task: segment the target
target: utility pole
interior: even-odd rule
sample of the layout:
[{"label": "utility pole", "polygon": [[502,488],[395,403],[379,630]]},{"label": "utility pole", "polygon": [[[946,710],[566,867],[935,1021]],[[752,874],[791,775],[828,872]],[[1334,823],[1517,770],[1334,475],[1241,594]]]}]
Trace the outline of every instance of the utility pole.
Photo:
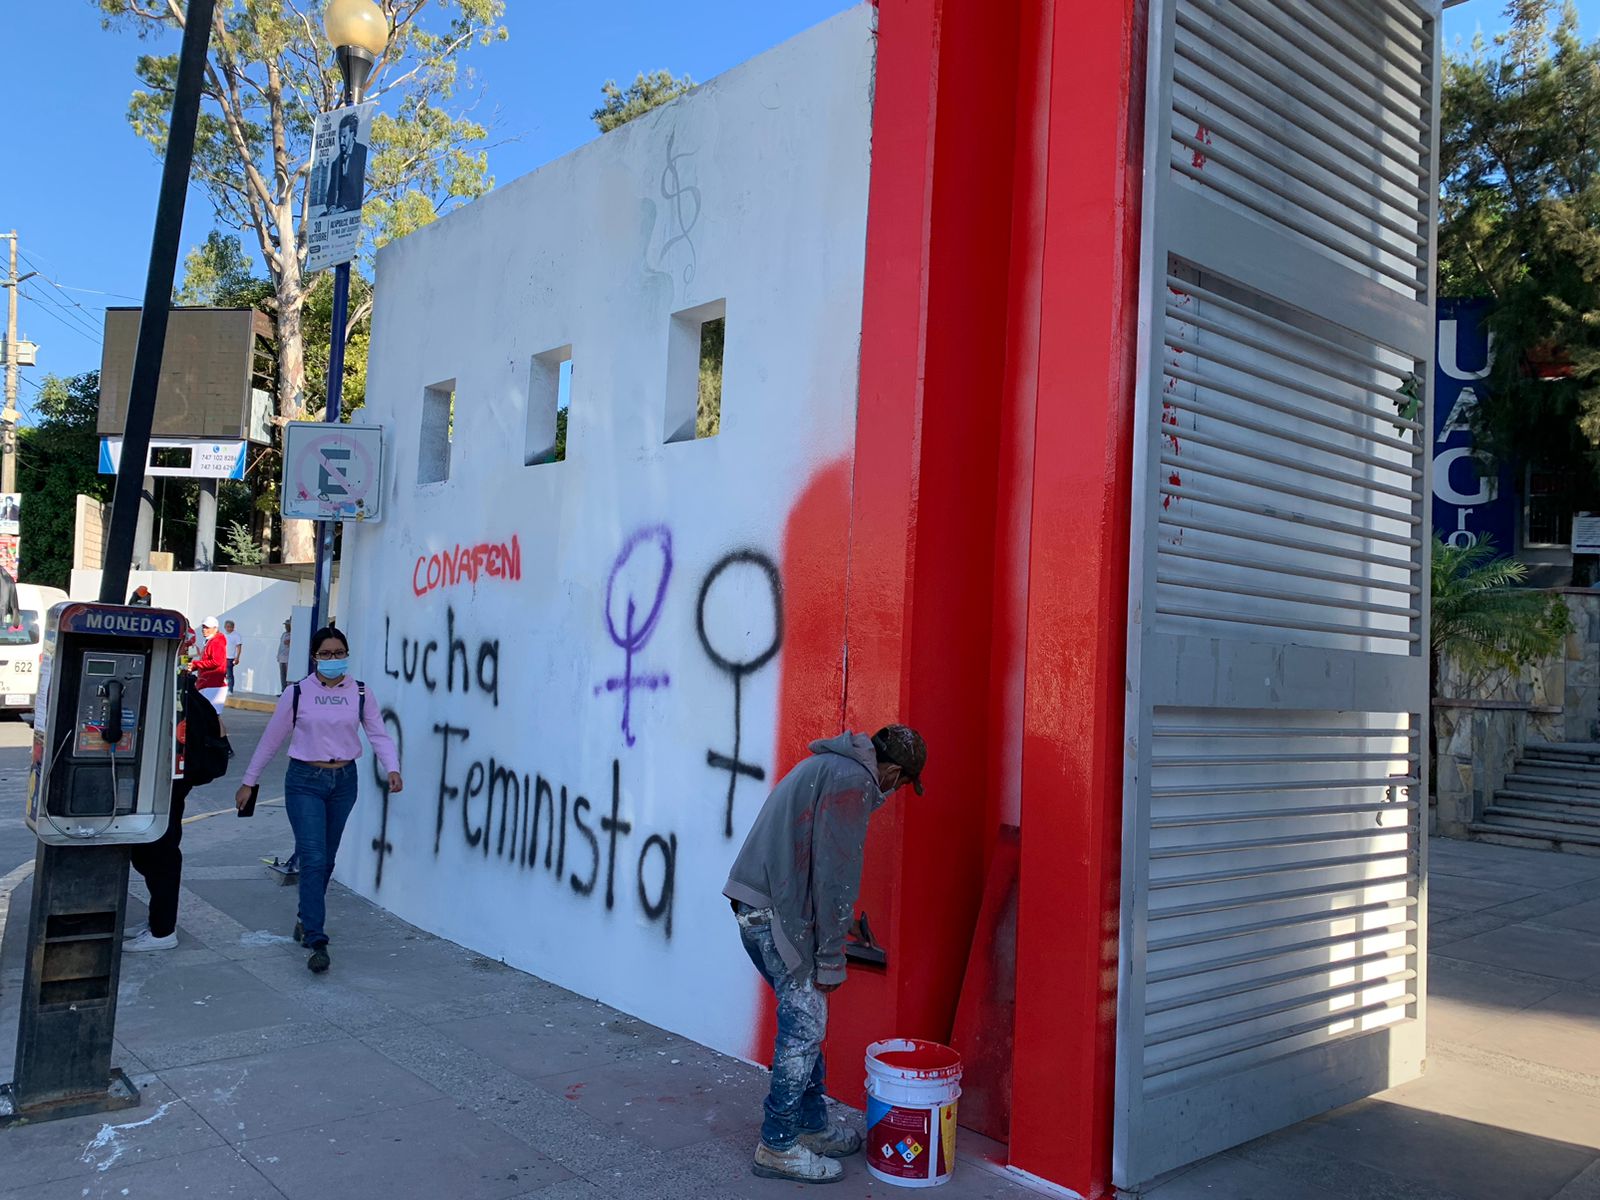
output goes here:
[{"label": "utility pole", "polygon": [[0,414],[0,480],[0,492],[16,492],[16,423],[20,415],[16,407],[18,391],[18,370],[22,364],[23,348],[18,339],[18,296],[20,284],[37,274],[33,272],[18,276],[18,233],[14,230],[0,236],[9,239],[9,268],[4,284],[8,291],[8,311],[5,350],[4,410]]}]

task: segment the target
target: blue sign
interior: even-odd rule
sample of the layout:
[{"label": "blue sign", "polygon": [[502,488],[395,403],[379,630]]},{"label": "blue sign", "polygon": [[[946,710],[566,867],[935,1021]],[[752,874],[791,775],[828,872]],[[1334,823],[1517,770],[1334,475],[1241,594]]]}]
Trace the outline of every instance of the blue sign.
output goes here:
[{"label": "blue sign", "polygon": [[142,638],[177,640],[183,636],[184,620],[179,614],[162,610],[100,605],[80,604],[68,607],[61,615],[60,628],[68,632]]},{"label": "blue sign", "polygon": [[1438,302],[1432,430],[1433,475],[1432,517],[1434,533],[1451,545],[1471,547],[1488,536],[1503,555],[1515,552],[1519,503],[1510,470],[1476,454],[1472,426],[1473,412],[1487,392],[1487,379],[1493,359],[1493,338],[1484,325],[1493,303],[1484,299],[1443,299]]}]

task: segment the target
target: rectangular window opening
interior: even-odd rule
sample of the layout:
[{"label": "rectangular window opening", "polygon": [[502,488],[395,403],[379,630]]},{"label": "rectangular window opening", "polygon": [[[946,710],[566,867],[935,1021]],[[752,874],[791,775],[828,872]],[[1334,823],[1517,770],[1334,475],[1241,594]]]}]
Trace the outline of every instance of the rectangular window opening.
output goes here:
[{"label": "rectangular window opening", "polygon": [[571,344],[533,356],[531,363],[526,415],[525,465],[530,466],[564,461],[567,456],[567,440],[573,370]]},{"label": "rectangular window opening", "polygon": [[448,480],[450,472],[455,400],[455,380],[449,380],[426,388],[424,392],[420,428],[417,482],[419,486]]},{"label": "rectangular window opening", "polygon": [[673,314],[669,336],[667,392],[663,440],[673,443],[717,436],[721,431],[726,313],[726,300],[718,300]]}]

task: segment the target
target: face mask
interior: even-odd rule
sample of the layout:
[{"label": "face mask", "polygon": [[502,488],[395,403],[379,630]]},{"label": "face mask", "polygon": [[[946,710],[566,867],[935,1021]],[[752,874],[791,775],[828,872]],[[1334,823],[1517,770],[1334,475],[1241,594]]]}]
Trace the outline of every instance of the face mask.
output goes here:
[{"label": "face mask", "polygon": [[348,668],[349,662],[348,658],[328,660],[318,660],[317,669],[319,673],[328,678],[336,679],[344,676]]}]

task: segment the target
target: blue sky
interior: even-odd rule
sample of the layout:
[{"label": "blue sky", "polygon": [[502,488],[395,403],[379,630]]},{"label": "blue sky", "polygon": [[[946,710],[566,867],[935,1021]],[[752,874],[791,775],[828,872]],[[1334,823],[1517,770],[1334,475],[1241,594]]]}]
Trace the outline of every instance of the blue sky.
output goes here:
[{"label": "blue sky", "polygon": [[[140,302],[161,167],[149,149],[130,132],[124,117],[141,45],[132,34],[103,32],[91,0],[52,0],[16,7],[7,20],[12,52],[0,81],[0,108],[12,114],[6,186],[0,190],[0,229],[19,229],[25,269],[42,274],[22,287],[21,333],[40,344],[39,367],[22,371],[24,407],[45,373],[72,374],[99,367],[101,308]],[[761,5],[742,0],[612,0],[597,26],[592,5],[581,0],[514,0],[508,5],[510,41],[470,53],[482,90],[478,113],[493,124],[491,170],[504,183],[596,136],[589,115],[605,79],[631,80],[636,72],[664,67],[703,81],[847,7],[850,0],[787,0]],[[1468,43],[1476,30],[1490,35],[1503,27],[1503,0],[1469,0],[1446,15],[1446,42]],[[190,191],[184,247],[196,245],[214,225],[210,205],[201,192]],[[1600,34],[1600,0],[1580,0],[1585,36]],[[64,67],[51,65],[51,50],[71,48]]]}]

